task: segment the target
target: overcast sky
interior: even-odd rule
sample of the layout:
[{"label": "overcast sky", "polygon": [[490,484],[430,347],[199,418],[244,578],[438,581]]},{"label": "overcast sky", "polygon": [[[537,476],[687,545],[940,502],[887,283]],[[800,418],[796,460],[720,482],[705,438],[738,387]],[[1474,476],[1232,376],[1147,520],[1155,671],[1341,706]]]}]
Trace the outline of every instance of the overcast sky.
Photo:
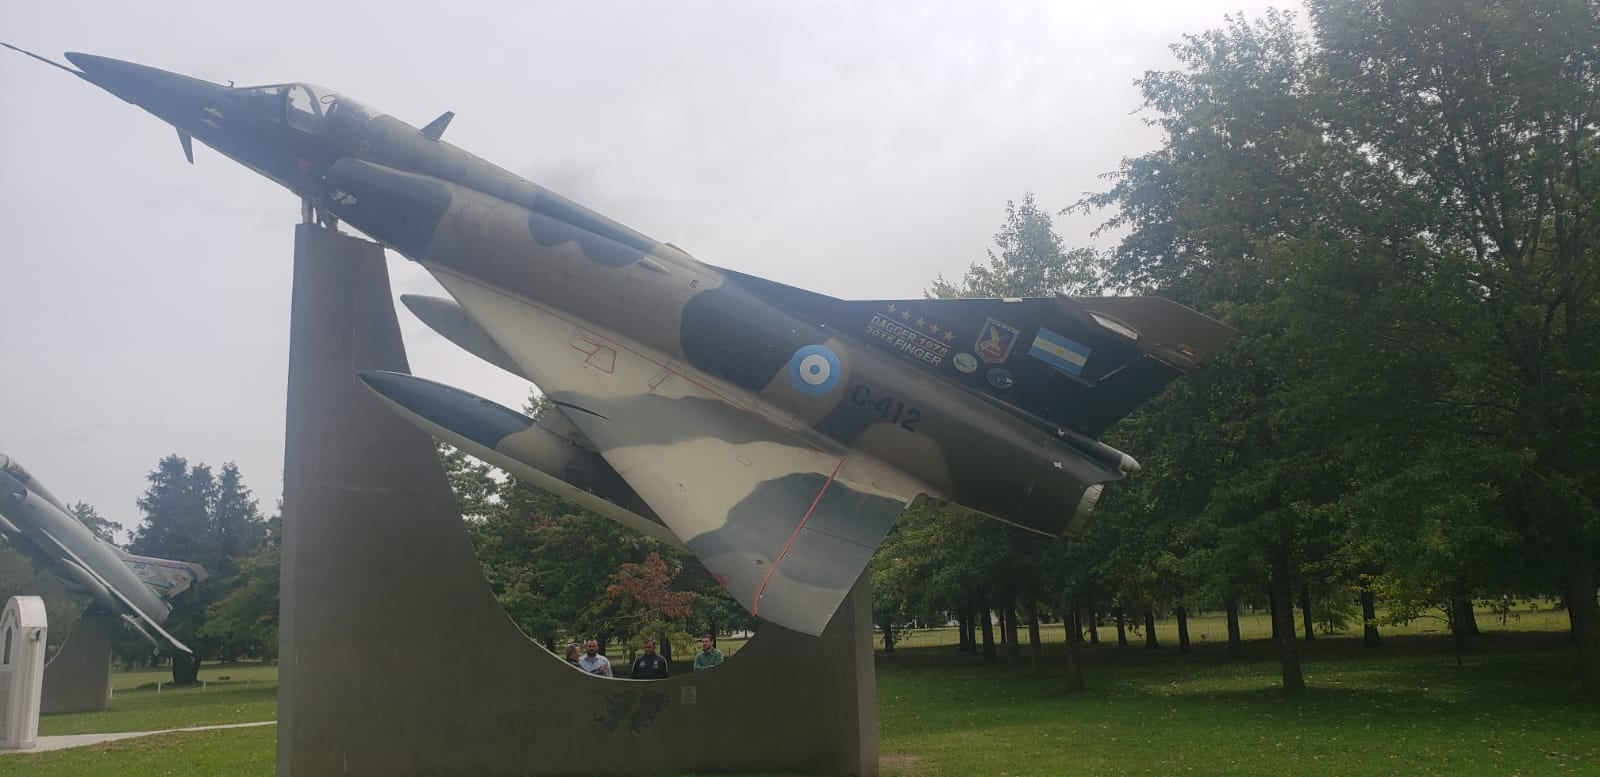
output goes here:
[{"label": "overcast sky", "polygon": [[[744,2],[435,3],[280,1],[219,15],[216,3],[50,1],[0,3],[0,39],[48,55],[81,50],[238,85],[304,80],[322,84],[420,127],[446,109],[457,112],[448,140],[709,262],[842,297],[915,298],[940,272],[955,279],[990,246],[1007,202],[1031,191],[1053,211],[1106,184],[1098,176],[1159,144],[1159,134],[1142,123],[1134,80],[1147,70],[1175,67],[1169,44],[1218,25],[1229,11],[1257,17],[1270,3],[1235,0],[1124,0],[1116,3]],[[294,196],[197,143],[195,166],[186,165],[172,128],[90,85],[10,51],[0,52],[0,450],[19,459],[65,501],[85,500],[131,529],[147,474],[169,452],[215,467],[234,460],[267,511],[281,490],[292,229],[300,212]],[[413,371],[518,407],[532,387],[459,351],[400,309]],[[444,294],[423,270],[391,253],[394,291]],[[1057,218],[1068,245],[1090,245],[1095,219]]]}]

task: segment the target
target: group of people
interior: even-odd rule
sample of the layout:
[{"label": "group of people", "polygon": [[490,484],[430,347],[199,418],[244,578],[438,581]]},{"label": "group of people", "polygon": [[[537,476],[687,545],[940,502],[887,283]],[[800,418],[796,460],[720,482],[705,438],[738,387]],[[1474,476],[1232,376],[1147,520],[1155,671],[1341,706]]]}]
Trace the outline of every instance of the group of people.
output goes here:
[{"label": "group of people", "polygon": [[[581,671],[604,677],[615,677],[609,659],[599,653],[599,642],[591,638],[585,642],[581,649],[578,643],[570,643],[566,651],[566,661]],[[657,653],[657,641],[648,638],[643,644],[643,653],[634,661],[629,677],[638,680],[667,679],[670,670],[668,661]],[[695,655],[693,669],[697,672],[722,664],[724,658],[723,653],[715,647],[713,637],[705,636],[701,638],[701,651]]]}]

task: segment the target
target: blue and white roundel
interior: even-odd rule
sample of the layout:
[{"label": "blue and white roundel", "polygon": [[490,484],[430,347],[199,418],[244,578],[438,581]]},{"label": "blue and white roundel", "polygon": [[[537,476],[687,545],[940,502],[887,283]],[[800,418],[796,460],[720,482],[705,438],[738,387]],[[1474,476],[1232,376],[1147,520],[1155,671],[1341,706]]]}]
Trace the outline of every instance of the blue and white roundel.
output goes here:
[{"label": "blue and white roundel", "polygon": [[832,390],[839,381],[841,366],[838,356],[830,349],[822,345],[807,345],[797,350],[789,362],[789,373],[792,384],[803,393],[811,395],[823,395]]}]

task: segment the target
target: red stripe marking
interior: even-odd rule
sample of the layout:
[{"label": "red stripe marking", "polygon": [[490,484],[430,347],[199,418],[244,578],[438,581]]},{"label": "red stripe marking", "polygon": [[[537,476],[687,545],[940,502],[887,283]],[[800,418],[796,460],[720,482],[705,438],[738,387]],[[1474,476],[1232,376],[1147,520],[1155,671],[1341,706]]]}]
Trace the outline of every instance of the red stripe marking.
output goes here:
[{"label": "red stripe marking", "polygon": [[753,600],[751,610],[752,615],[758,615],[759,602],[769,581],[781,561],[785,558],[793,543],[820,501],[823,495],[835,479],[847,457],[841,457],[835,467],[807,510],[791,536],[772,564],[762,582]]}]

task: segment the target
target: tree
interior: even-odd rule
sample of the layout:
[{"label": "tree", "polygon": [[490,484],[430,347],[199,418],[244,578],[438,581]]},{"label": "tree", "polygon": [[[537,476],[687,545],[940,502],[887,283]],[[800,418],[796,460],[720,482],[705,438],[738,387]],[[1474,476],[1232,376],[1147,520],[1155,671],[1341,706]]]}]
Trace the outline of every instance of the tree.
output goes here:
[{"label": "tree", "polygon": [[1006,222],[994,238],[1001,253],[989,249],[987,265],[972,264],[959,284],[951,284],[941,276],[936,278],[927,295],[934,298],[1007,297],[1077,295],[1092,293],[1100,287],[1097,253],[1088,248],[1066,250],[1062,240],[1055,232],[1050,214],[1038,206],[1032,193],[1026,193],[1020,203],[1008,201],[1006,205]]},{"label": "tree", "polygon": [[174,454],[163,458],[147,477],[150,485],[136,502],[143,513],[142,521],[134,530],[130,549],[135,553],[205,564],[212,561],[213,550],[209,508],[217,496],[216,485],[209,467],[203,464],[190,467],[186,459]]},{"label": "tree", "polygon": [[1309,7],[1325,52],[1329,113],[1344,119],[1335,129],[1345,144],[1360,144],[1368,163],[1357,180],[1367,210],[1391,215],[1384,231],[1401,236],[1385,277],[1396,298],[1422,304],[1396,308],[1386,334],[1398,333],[1440,357],[1438,392],[1450,412],[1431,414],[1434,449],[1470,464],[1471,482],[1486,487],[1467,517],[1491,532],[1497,522],[1517,533],[1528,556],[1555,573],[1549,582],[1565,591],[1580,656],[1578,677],[1591,695],[1600,695],[1600,607],[1594,599],[1600,548],[1600,467],[1593,397],[1600,395],[1600,340],[1593,325],[1600,310],[1600,252],[1596,252],[1595,210],[1600,204],[1600,152],[1593,129],[1600,118],[1600,7],[1587,2],[1316,2]]},{"label": "tree", "polygon": [[[1320,131],[1303,98],[1311,77],[1308,52],[1289,15],[1274,11],[1254,25],[1230,17],[1227,28],[1189,37],[1173,48],[1185,70],[1147,73],[1138,83],[1167,140],[1159,150],[1123,162],[1109,191],[1087,197],[1077,208],[1116,207],[1106,226],[1131,228],[1109,261],[1108,275],[1121,287],[1172,297],[1231,323],[1242,331],[1226,348],[1135,415],[1141,420],[1119,427],[1112,439],[1139,452],[1151,474],[1134,487],[1143,497],[1125,504],[1145,515],[1180,516],[1210,524],[1194,538],[1238,539],[1252,546],[1217,554],[1251,559],[1250,568],[1270,569],[1274,586],[1289,586],[1296,569],[1300,505],[1316,505],[1327,499],[1326,439],[1305,428],[1294,410],[1295,389],[1308,373],[1302,354],[1278,345],[1288,335],[1311,330],[1307,322],[1295,320],[1296,287],[1279,283],[1298,254],[1266,253],[1265,244],[1314,229],[1318,220],[1316,168],[1304,161],[1320,158]],[[1303,688],[1292,632],[1281,648],[1285,690]],[[1221,569],[1206,587],[1225,592],[1235,587],[1234,572]],[[1145,548],[1170,547],[1160,531]],[[1273,595],[1274,604],[1288,609],[1292,597]]]},{"label": "tree", "polygon": [[625,562],[612,575],[612,582],[605,590],[618,611],[612,627],[627,635],[654,635],[672,623],[684,621],[691,613],[695,592],[674,590],[673,584],[681,571],[681,566],[671,565],[657,551],[649,551],[642,563]]},{"label": "tree", "polygon": [[259,552],[268,532],[236,466],[226,463],[219,479],[206,464],[191,465],[181,456],[169,455],[146,477],[150,484],[137,502],[144,516],[133,532],[132,553],[202,564],[213,576],[172,599],[172,609],[163,627],[196,651],[195,655],[173,654],[173,683],[182,685],[195,683],[201,659],[208,657],[234,658],[248,650],[260,650],[259,634],[237,634],[218,626],[206,629],[209,610],[235,586],[265,585],[239,575],[241,561]]},{"label": "tree", "polygon": [[89,529],[100,540],[107,543],[116,544],[115,537],[116,532],[122,529],[121,524],[111,521],[100,516],[93,506],[81,501],[68,506],[69,512]]},{"label": "tree", "polygon": [[[1111,259],[1110,274],[1120,285],[1163,293],[1226,318],[1242,334],[1202,369],[1217,377],[1210,402],[1187,407],[1191,437],[1229,441],[1211,457],[1186,454],[1185,461],[1214,462],[1202,513],[1209,541],[1254,535],[1272,572],[1275,606],[1285,615],[1294,591],[1357,587],[1447,608],[1457,635],[1471,633],[1470,600],[1475,592],[1553,586],[1566,591],[1585,684],[1600,690],[1600,608],[1594,597],[1600,526],[1593,398],[1600,386],[1600,340],[1593,329],[1600,279],[1593,218],[1599,160],[1593,127],[1600,112],[1600,9],[1592,3],[1313,1],[1314,40],[1303,37],[1281,11],[1187,39],[1175,48],[1186,69],[1147,75],[1140,85],[1167,138],[1160,150],[1124,162],[1111,189],[1081,204],[1117,208],[1107,225],[1130,229]],[[1284,651],[1293,651],[1292,622],[1283,621]],[[1176,393],[1175,402],[1198,381],[1196,370]]]},{"label": "tree", "polygon": [[209,511],[212,552],[216,568],[210,570],[215,574],[230,576],[237,572],[238,562],[260,551],[267,539],[267,526],[249,489],[244,486],[237,466],[232,461],[224,464],[216,483],[216,493]]},{"label": "tree", "polygon": [[227,592],[208,607],[206,623],[199,629],[199,635],[204,639],[220,646],[222,654],[257,655],[270,661],[277,656],[279,617],[279,593],[281,558],[281,516],[275,516],[268,522],[268,536],[265,546],[255,554],[239,560],[234,577],[226,582]]}]

